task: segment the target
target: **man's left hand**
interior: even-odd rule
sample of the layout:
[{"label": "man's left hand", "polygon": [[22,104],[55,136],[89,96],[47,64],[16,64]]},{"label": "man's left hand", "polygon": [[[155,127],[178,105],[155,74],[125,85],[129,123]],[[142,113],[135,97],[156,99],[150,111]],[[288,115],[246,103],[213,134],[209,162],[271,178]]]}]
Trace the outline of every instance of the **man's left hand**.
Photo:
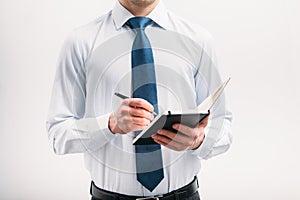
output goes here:
[{"label": "man's left hand", "polygon": [[160,144],[166,147],[176,151],[193,150],[197,149],[202,143],[205,137],[204,130],[208,123],[208,120],[209,116],[208,116],[198,124],[195,128],[191,128],[187,126],[180,124],[175,124],[171,127],[179,132],[175,133],[164,129],[159,130],[157,134],[152,135],[152,137],[156,143]]}]

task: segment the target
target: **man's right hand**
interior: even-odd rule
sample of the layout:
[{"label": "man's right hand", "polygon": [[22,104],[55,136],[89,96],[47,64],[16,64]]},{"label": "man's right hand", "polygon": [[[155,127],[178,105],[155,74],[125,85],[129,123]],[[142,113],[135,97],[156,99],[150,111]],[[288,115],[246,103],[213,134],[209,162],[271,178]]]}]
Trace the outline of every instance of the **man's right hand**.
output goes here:
[{"label": "man's right hand", "polygon": [[150,123],[153,119],[153,113],[154,107],[147,101],[143,99],[139,98],[131,98],[129,99],[125,99],[121,104],[117,111],[116,111],[110,115],[109,122],[108,126],[112,133],[114,134],[118,133],[119,134],[126,134],[130,132],[141,130],[150,124]]}]

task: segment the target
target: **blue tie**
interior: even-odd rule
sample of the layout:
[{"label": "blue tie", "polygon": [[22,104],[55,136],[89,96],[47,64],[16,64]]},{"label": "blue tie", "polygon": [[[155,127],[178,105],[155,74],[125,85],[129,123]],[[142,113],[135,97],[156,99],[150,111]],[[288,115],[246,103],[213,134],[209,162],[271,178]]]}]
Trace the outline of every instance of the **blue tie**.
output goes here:
[{"label": "blue tie", "polygon": [[[154,107],[154,111],[158,113],[156,80],[155,73],[154,60],[151,45],[144,31],[146,27],[152,23],[151,19],[144,17],[135,17],[128,20],[127,24],[133,29],[137,31],[135,39],[133,44],[132,51],[132,84],[133,98],[141,98],[146,100],[151,103]],[[145,187],[150,191],[154,190],[164,177],[161,147],[159,144],[151,144],[149,145],[135,145],[136,159],[136,164],[137,180]],[[139,132],[135,133],[138,134]]]}]

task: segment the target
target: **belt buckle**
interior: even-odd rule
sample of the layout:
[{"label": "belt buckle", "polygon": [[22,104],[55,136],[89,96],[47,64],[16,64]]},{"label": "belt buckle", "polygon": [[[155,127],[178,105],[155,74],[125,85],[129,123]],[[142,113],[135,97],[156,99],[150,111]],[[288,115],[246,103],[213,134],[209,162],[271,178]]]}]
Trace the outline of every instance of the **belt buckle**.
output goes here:
[{"label": "belt buckle", "polygon": [[161,196],[158,196],[154,197],[148,197],[138,198],[135,200],[159,200],[160,197],[163,197]]}]

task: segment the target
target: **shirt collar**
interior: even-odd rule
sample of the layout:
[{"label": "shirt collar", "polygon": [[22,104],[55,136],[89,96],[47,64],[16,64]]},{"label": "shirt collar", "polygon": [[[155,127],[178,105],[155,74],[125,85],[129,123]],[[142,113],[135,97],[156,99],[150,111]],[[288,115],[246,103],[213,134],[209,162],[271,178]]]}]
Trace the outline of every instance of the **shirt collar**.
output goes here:
[{"label": "shirt collar", "polygon": [[[163,0],[160,0],[158,4],[148,16],[145,16],[153,20],[156,24],[165,29],[168,29],[169,25],[168,20],[167,10],[165,6],[162,1]],[[116,4],[112,11],[112,17],[117,30],[119,30],[130,18],[134,17],[127,9],[122,6],[118,0],[117,0]]]}]

